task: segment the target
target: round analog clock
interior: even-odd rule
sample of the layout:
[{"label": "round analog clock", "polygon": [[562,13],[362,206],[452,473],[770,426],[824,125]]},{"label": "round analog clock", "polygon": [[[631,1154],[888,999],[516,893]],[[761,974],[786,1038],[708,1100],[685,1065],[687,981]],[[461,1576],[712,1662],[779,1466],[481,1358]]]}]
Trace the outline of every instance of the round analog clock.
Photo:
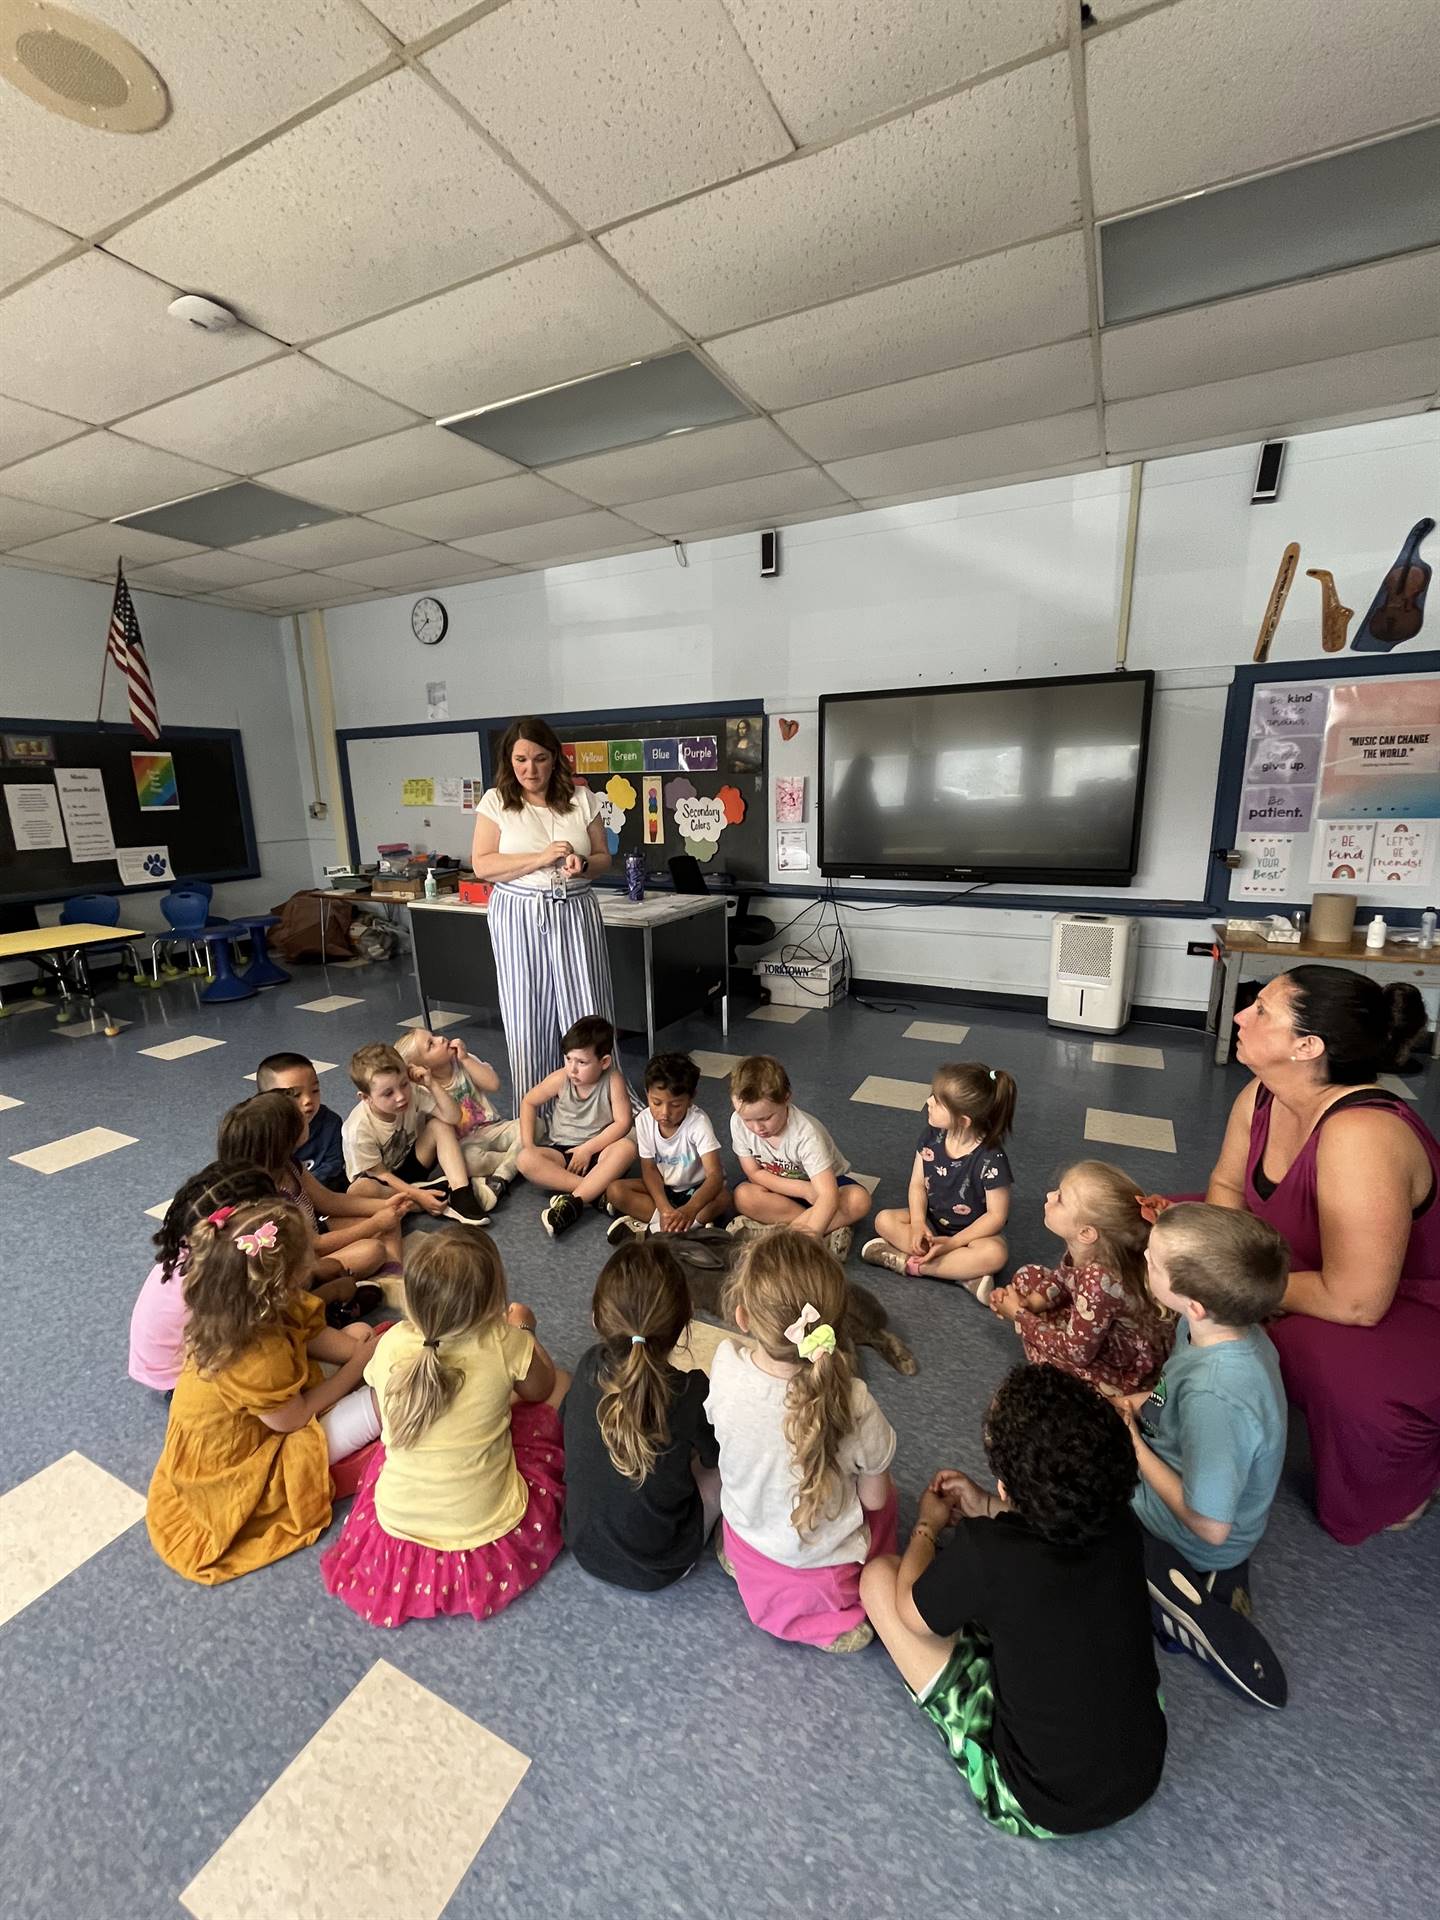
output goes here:
[{"label": "round analog clock", "polygon": [[448,613],[443,604],[434,597],[426,596],[416,600],[412,608],[411,619],[412,634],[422,645],[434,645],[443,639],[448,629]]}]

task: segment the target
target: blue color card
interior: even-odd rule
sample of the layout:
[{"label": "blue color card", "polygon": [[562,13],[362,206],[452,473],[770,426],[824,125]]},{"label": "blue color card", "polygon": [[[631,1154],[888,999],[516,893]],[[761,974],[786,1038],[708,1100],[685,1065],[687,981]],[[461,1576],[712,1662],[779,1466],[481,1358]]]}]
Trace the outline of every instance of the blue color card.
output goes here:
[{"label": "blue color card", "polygon": [[718,770],[718,753],[716,736],[681,738],[678,742],[681,767],[686,771],[699,771],[712,772]]},{"label": "blue color card", "polygon": [[681,770],[680,742],[673,738],[658,738],[644,741],[644,771],[649,772],[666,772]]}]

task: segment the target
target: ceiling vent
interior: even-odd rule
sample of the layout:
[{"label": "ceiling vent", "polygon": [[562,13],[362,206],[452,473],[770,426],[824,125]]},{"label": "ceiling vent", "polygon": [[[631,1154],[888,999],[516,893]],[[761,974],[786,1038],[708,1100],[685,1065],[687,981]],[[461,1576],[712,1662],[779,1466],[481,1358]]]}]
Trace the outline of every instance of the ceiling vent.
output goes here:
[{"label": "ceiling vent", "polygon": [[162,79],[136,47],[106,25],[42,0],[0,0],[0,75],[40,106],[84,125],[116,133],[146,133],[161,126],[169,114],[169,97]]}]

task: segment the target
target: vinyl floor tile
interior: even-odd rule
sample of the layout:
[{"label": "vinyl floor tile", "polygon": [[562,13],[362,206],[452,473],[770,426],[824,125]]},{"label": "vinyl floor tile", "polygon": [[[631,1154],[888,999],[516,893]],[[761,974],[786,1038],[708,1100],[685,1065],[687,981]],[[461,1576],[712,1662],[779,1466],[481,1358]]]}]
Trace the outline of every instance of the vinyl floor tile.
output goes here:
[{"label": "vinyl floor tile", "polygon": [[306,1011],[323,1014],[331,1014],[362,1003],[362,997],[339,995],[327,995],[308,1002],[297,1004],[296,1011]]},{"label": "vinyl floor tile", "polygon": [[134,1137],[103,1126],[96,1126],[10,1156],[13,1162],[49,1176],[137,1143]]},{"label": "vinyl floor tile", "polygon": [[145,1498],[79,1453],[72,1451],[0,1497],[0,1626],[9,1621],[145,1516]]},{"label": "vinyl floor tile", "polygon": [[1095,1064],[1118,1065],[1163,1070],[1166,1064],[1163,1049],[1129,1044],[1098,1041],[1092,1045],[1092,1059]]},{"label": "vinyl floor tile", "polygon": [[138,1050],[141,1055],[163,1061],[175,1061],[225,1045],[225,1040],[209,1036],[189,1035]]},{"label": "vinyl floor tile", "polygon": [[964,1045],[972,1029],[968,1025],[918,1020],[909,1024],[904,1030],[902,1037],[937,1044],[957,1046]]},{"label": "vinyl floor tile", "polygon": [[851,1100],[858,1103],[892,1108],[915,1114],[923,1107],[931,1091],[930,1083],[869,1074],[850,1096]]},{"label": "vinyl floor tile", "polygon": [[1084,1134],[1086,1140],[1174,1154],[1176,1150],[1174,1126],[1169,1119],[1087,1107]]}]

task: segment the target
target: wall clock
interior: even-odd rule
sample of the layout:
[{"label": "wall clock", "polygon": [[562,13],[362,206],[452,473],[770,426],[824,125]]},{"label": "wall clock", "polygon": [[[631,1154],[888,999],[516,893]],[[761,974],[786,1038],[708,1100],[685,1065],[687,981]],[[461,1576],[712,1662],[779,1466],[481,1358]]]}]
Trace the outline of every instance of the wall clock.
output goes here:
[{"label": "wall clock", "polygon": [[416,600],[412,608],[411,619],[412,634],[423,645],[434,645],[443,639],[448,629],[448,613],[443,604],[436,598],[427,596]]}]

